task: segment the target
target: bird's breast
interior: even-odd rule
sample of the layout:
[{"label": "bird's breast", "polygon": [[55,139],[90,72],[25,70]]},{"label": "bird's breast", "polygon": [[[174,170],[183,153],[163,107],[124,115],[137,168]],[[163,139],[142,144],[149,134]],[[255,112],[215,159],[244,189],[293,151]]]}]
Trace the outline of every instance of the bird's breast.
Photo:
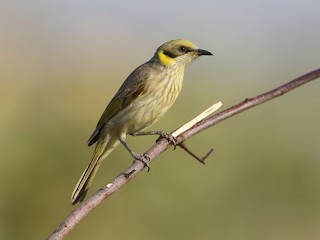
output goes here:
[{"label": "bird's breast", "polygon": [[184,69],[182,68],[179,68],[164,72],[166,73],[158,74],[149,78],[142,92],[133,102],[114,117],[110,123],[113,122],[120,130],[120,128],[127,133],[134,133],[143,130],[157,121],[162,117],[173,104],[177,98],[181,90],[183,81]]}]

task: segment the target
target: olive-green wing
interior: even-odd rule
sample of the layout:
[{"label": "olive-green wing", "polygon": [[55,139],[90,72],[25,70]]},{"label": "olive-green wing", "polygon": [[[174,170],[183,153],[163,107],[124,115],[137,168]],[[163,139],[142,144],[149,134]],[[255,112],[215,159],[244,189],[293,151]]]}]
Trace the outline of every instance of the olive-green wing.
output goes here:
[{"label": "olive-green wing", "polygon": [[147,80],[149,76],[148,71],[144,71],[146,66],[146,63],[133,71],[122,85],[116,94],[110,102],[103,113],[94,131],[88,141],[89,147],[97,141],[99,136],[102,129],[109,120],[123,109],[125,108],[140,95],[143,91]]}]

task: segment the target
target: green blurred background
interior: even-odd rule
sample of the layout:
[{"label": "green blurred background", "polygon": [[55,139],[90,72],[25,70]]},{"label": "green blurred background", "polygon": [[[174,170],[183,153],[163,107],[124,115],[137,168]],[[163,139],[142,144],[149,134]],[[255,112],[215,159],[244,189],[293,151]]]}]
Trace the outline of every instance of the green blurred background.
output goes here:
[{"label": "green blurred background", "polygon": [[[156,48],[165,41],[176,38],[185,38],[214,53],[214,57],[203,57],[188,67],[182,92],[176,103],[163,119],[150,129],[173,130],[212,104],[221,100],[226,108],[244,99],[271,89],[320,66],[320,4],[319,0],[295,1],[284,0],[256,1],[104,1],[100,0],[40,1],[5,0],[0,2],[0,133],[1,166],[0,171],[0,239],[45,239],[74,208],[70,203],[70,194],[94,151],[85,145],[103,110],[123,81],[134,68],[151,58]],[[319,106],[320,80],[316,80],[284,96],[234,117],[200,134],[186,143],[197,155],[203,155],[212,146],[215,150],[204,167],[180,149],[167,151],[154,162],[150,173],[144,172],[91,213],[68,235],[67,239],[228,239],[320,239],[320,111]],[[127,152],[119,146],[100,169],[89,195],[112,179],[132,162]],[[142,152],[154,143],[155,137],[129,138],[128,142],[138,152]]]}]

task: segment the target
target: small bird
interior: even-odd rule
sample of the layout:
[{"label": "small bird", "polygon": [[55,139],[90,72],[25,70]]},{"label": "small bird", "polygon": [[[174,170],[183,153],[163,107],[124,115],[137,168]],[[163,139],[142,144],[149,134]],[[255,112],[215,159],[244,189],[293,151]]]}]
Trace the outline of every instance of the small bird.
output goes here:
[{"label": "small bird", "polygon": [[182,87],[185,68],[188,65],[195,59],[202,55],[213,55],[210,52],[199,48],[189,40],[177,39],[166,42],[157,49],[153,57],[147,62],[138,67],[130,74],[108,105],[102,115],[94,131],[88,141],[88,145],[90,146],[97,142],[92,158],[79,180],[72,194],[71,200],[73,205],[83,200],[102,161],[109,155],[116,146],[120,143],[128,150],[134,159],[142,161],[148,166],[146,159],[148,157],[136,153],[130,148],[126,142],[126,138],[127,134],[135,136],[140,135],[157,134],[170,140],[170,136],[161,131],[147,132],[140,132],[159,120],[173,104],[178,96]]}]

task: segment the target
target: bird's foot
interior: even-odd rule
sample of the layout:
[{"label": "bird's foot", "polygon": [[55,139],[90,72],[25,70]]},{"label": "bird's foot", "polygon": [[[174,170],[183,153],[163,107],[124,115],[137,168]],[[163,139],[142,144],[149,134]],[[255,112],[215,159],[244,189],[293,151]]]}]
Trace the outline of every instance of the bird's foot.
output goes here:
[{"label": "bird's foot", "polygon": [[133,152],[132,155],[135,160],[142,162],[147,169],[147,172],[151,171],[149,170],[151,169],[149,164],[150,160],[149,156],[145,155],[138,154]]},{"label": "bird's foot", "polygon": [[162,131],[158,131],[158,135],[161,136],[155,141],[158,142],[161,138],[165,138],[168,142],[174,146],[174,151],[176,148],[177,144],[177,140],[172,134]]},{"label": "bird's foot", "polygon": [[165,131],[142,131],[144,132],[139,132],[131,133],[132,136],[138,136],[153,135],[157,135],[161,136],[155,141],[158,142],[161,138],[165,138],[168,142],[174,146],[174,150],[175,149],[177,145],[177,141],[175,137],[172,134],[164,132]]}]

